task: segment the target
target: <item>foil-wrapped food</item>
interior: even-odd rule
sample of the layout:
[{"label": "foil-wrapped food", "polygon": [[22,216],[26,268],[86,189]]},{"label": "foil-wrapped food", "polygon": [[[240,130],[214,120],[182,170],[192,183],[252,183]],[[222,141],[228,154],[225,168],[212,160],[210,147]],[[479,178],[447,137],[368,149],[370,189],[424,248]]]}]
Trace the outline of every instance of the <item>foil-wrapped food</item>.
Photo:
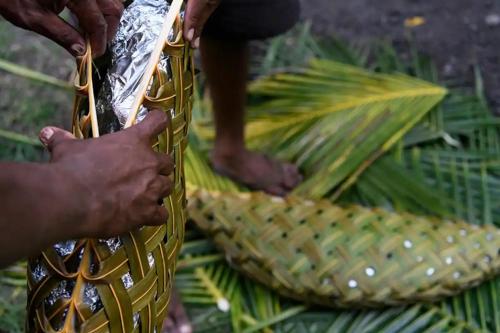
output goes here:
[{"label": "foil-wrapped food", "polygon": [[[96,107],[101,135],[114,132],[123,128],[130,112],[135,98],[138,94],[139,87],[141,80],[161,31],[165,16],[171,5],[165,0],[135,0],[125,9],[116,35],[109,48],[111,62],[105,74],[100,73],[102,80],[97,96]],[[76,282],[63,280],[51,290],[50,294],[44,301],[47,306],[53,306],[59,299],[70,299]],[[89,309],[94,313],[101,309],[103,305],[95,286],[86,282],[83,289],[83,301],[87,304]],[[63,260],[75,251],[78,242],[73,240],[56,243],[53,247],[58,256]],[[33,281],[38,282],[48,275],[48,270],[41,261],[32,263],[31,270]],[[111,254],[115,253],[123,244],[120,237],[98,240],[99,243],[106,246]],[[135,284],[130,273],[125,273],[121,279],[125,288],[129,289]],[[169,57],[163,54],[158,67],[166,71],[169,67]],[[143,106],[139,112],[137,120],[141,121],[147,112]],[[150,267],[155,265],[153,255],[147,254]],[[140,320],[137,312],[134,316],[134,326],[138,325]],[[81,247],[80,260],[83,252]],[[172,76],[167,71],[167,77]],[[60,318],[62,323],[65,318]]]},{"label": "foil-wrapped food", "polygon": [[[106,75],[103,86],[99,94],[96,107],[101,127],[99,133],[110,133],[122,129],[132,109],[132,105],[137,94],[142,77],[160,32],[165,14],[168,12],[169,6],[165,0],[136,0],[125,10],[116,36],[111,45],[111,67]],[[168,56],[162,56],[159,66],[165,69],[169,68],[168,63]],[[144,107],[138,113],[138,121],[143,119],[147,111]]]}]

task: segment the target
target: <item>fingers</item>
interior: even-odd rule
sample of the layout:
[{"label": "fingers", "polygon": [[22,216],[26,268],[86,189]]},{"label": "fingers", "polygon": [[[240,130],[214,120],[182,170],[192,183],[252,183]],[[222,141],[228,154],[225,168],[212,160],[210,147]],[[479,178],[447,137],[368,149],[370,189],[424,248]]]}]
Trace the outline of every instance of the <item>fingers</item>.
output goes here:
[{"label": "fingers", "polygon": [[172,186],[173,186],[172,182],[169,177],[163,176],[159,176],[157,180],[156,179],[156,184],[158,196],[159,199],[162,199],[170,195],[172,191]]},{"label": "fingers", "polygon": [[67,0],[37,0],[38,4],[47,9],[57,14],[57,13],[61,13],[66,6]]},{"label": "fingers", "polygon": [[161,224],[166,224],[168,220],[168,212],[166,208],[162,206],[155,206],[154,211],[154,213],[152,217],[149,221],[147,221],[145,225],[156,226],[163,225]]},{"label": "fingers", "polygon": [[55,127],[46,127],[41,130],[39,134],[39,138],[42,143],[49,151],[53,151],[56,146],[61,143],[70,140],[74,140],[75,138],[71,133],[62,129]]},{"label": "fingers", "polygon": [[96,1],[97,0],[73,0],[68,3],[68,7],[75,15],[79,19],[79,24],[88,37],[92,48],[92,53],[94,57],[98,57],[104,54],[106,47],[108,28],[107,23],[101,10]]},{"label": "fingers", "polygon": [[158,153],[157,156],[159,163],[159,173],[162,175],[168,176],[169,175],[173,172],[174,168],[174,163],[172,159],[169,155],[162,153]]},{"label": "fingers", "polygon": [[75,57],[83,55],[85,51],[85,41],[81,34],[77,30],[54,13],[47,13],[37,19],[33,19],[33,21],[27,23],[30,25],[30,29],[52,40],[64,48]]},{"label": "fingers", "polygon": [[148,114],[140,123],[132,127],[137,132],[141,139],[146,140],[149,144],[160,134],[166,129],[169,121],[168,116],[164,112],[157,110],[151,110]]},{"label": "fingers", "polygon": [[97,2],[106,21],[107,25],[107,39],[108,43],[112,41],[119,27],[120,19],[124,9],[122,2],[118,0],[98,0]]},{"label": "fingers", "polygon": [[193,48],[198,48],[200,44],[200,39],[201,33],[205,24],[207,20],[220,3],[220,0],[189,0],[187,4],[185,20],[184,25],[184,38],[190,43]]}]

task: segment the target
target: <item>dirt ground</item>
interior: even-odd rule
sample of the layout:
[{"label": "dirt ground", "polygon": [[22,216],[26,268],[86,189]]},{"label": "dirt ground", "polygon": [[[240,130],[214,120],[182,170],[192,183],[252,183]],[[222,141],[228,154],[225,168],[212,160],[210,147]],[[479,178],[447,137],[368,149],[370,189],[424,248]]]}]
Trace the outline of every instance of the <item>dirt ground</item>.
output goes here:
[{"label": "dirt ground", "polygon": [[483,76],[487,94],[496,113],[500,115],[500,0],[403,0],[351,0],[347,1],[331,0],[309,0],[303,4],[303,17],[311,21],[315,32],[324,35],[334,35],[346,40],[359,40],[370,41],[383,39],[392,40],[401,52],[408,52],[405,48],[408,32],[404,25],[405,19],[420,15],[426,22],[422,25],[411,29],[414,35],[419,50],[430,55],[437,63],[441,79],[467,85],[471,84],[473,77],[473,66],[477,63]]}]

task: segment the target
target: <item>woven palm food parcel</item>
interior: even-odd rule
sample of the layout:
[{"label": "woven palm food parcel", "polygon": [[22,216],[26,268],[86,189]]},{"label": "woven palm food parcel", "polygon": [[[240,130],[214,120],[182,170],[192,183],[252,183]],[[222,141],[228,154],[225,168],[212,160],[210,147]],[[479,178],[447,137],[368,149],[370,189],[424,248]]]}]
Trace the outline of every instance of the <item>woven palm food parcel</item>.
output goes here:
[{"label": "woven palm food parcel", "polygon": [[182,37],[182,1],[148,0],[136,0],[125,9],[118,32],[111,45],[111,64],[105,73],[100,73],[93,67],[91,49],[78,61],[78,73],[75,83],[76,94],[73,115],[73,133],[78,138],[83,139],[121,130],[141,121],[150,107],[160,108],[170,117],[169,125],[154,144],[154,150],[172,155],[175,162],[174,187],[171,195],[163,200],[170,216],[161,227],[143,227],[120,237],[109,239],[78,239],[55,244],[29,263],[28,279],[29,297],[28,302],[27,331],[35,332],[160,332],[169,301],[177,254],[183,241],[186,203],[183,168],[183,155],[190,118],[193,77],[191,54]]}]

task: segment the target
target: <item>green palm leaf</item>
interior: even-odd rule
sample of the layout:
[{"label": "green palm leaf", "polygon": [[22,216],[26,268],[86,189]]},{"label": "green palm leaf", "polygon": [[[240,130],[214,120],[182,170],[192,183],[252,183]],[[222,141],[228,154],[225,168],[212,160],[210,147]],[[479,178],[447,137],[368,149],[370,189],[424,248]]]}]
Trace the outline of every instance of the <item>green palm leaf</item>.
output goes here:
[{"label": "green palm leaf", "polygon": [[2,70],[15,75],[21,77],[31,80],[31,81],[49,85],[58,88],[71,91],[73,89],[73,85],[68,82],[59,79],[54,77],[19,65],[2,59],[0,59],[0,70]]},{"label": "green palm leaf", "polygon": [[[297,163],[304,171],[306,179],[295,193],[317,199],[328,195],[335,199],[356,180],[357,176],[382,154],[387,151],[446,95],[446,90],[428,83],[402,75],[378,75],[357,68],[327,60],[314,60],[309,67],[299,74],[283,74],[260,80],[252,85],[252,92],[272,99],[255,108],[247,128],[247,137],[251,145]],[[280,136],[280,140],[272,139]]]}]

